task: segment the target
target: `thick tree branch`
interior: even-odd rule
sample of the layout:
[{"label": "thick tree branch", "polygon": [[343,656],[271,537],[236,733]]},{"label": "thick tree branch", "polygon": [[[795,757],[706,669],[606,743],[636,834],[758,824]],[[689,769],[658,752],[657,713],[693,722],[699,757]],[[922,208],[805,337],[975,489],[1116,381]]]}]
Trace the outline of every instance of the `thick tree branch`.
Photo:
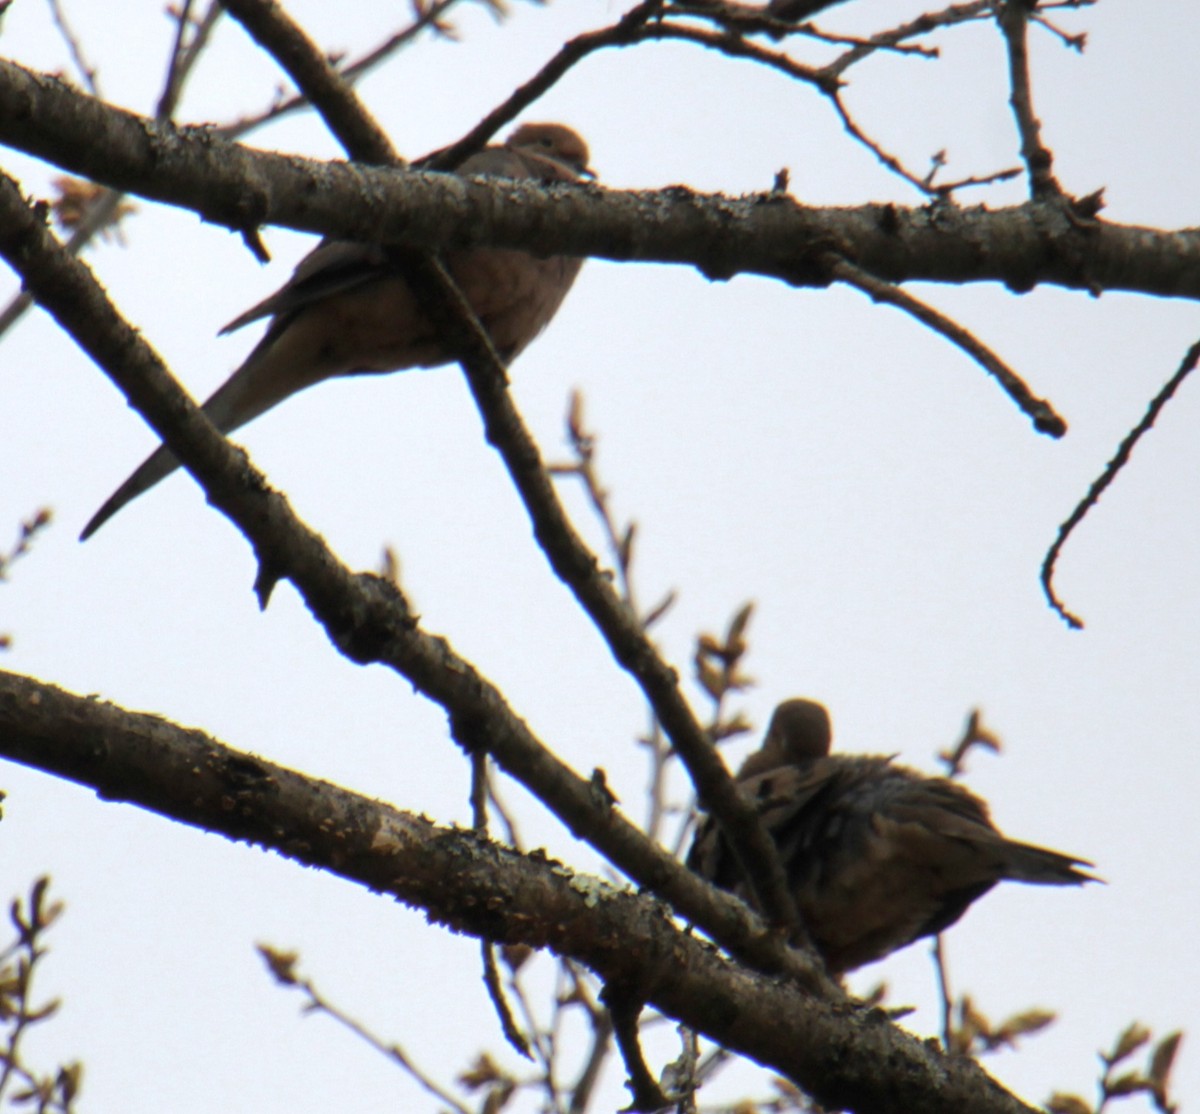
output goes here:
[{"label": "thick tree branch", "polygon": [[343,238],[434,248],[487,244],[618,260],[688,264],[717,280],[748,272],[778,278],[793,285],[826,286],[831,278],[816,262],[830,246],[885,281],[1000,282],[1021,293],[1045,282],[1085,291],[1127,290],[1163,296],[1200,298],[1200,230],[1171,231],[1072,219],[1059,205],[1034,203],[997,210],[951,206],[904,208],[889,204],[839,208],[803,207],[784,194],[761,194],[736,199],[675,188],[658,191],[614,191],[591,185],[540,186],[532,182],[465,180],[452,175],[352,166],[278,155],[219,140],[203,129],[178,129],[107,106],[43,75],[0,60],[0,141],[104,184],[193,210],[209,221],[240,231],[268,223]]},{"label": "thick tree branch", "polygon": [[646,896],[621,891],[557,864],[491,844],[469,831],[451,829],[224,746],[198,731],[73,694],[29,678],[0,671],[0,750],[6,757],[91,787],[104,799],[130,802],[190,825],[266,848],[423,909],[438,923],[495,942],[545,947],[580,961],[606,980],[639,989],[654,1007],[792,1079],[829,1109],[848,1109],[863,1114],[1033,1114],[1030,1109],[1000,1087],[972,1059],[950,1058],[889,1023],[882,1012],[812,997],[789,982],[750,974],[672,924],[661,905]]}]

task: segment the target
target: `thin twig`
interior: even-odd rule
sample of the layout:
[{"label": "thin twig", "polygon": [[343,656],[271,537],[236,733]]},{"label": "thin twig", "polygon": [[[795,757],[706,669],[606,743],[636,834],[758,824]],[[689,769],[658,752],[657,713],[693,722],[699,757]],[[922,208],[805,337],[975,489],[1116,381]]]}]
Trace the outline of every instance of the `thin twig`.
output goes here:
[{"label": "thin twig", "polygon": [[1052,172],[1053,155],[1041,140],[1041,127],[1034,111],[1027,44],[1027,26],[1030,12],[1034,5],[1028,0],[1001,0],[998,22],[1006,43],[1009,63],[1010,101],[1019,134],[1021,154],[1029,173],[1031,197],[1035,200],[1061,196],[1062,191]]},{"label": "thin twig", "polygon": [[470,756],[471,779],[469,796],[471,805],[474,830],[482,836],[486,836],[488,832],[488,823],[489,777],[487,752],[475,750]]},{"label": "thin twig", "polygon": [[[600,477],[596,462],[596,435],[585,425],[583,393],[575,389],[571,394],[566,417],[566,433],[575,459],[569,463],[548,465],[548,473],[555,477],[573,477],[580,480],[592,509],[603,528],[606,546],[616,567],[620,594],[634,615],[642,615],[633,584],[632,572],[636,523],[630,522],[620,529],[611,510],[608,492]],[[665,774],[672,751],[651,705],[647,733],[638,740],[650,750],[650,772],[645,832],[650,840],[657,840],[662,820],[665,789]],[[667,608],[661,605],[652,614],[652,618],[659,618]],[[642,621],[643,632],[649,629],[651,618]],[[666,600],[672,601],[675,594],[671,591]]]},{"label": "thin twig", "polygon": [[295,971],[296,956],[292,953],[284,953],[259,943],[258,950],[271,974],[280,985],[293,987],[305,994],[308,1000],[304,1008],[304,1013],[322,1013],[334,1020],[376,1050],[399,1065],[425,1090],[458,1114],[471,1114],[468,1108],[421,1070],[399,1044],[385,1042],[363,1024],[324,998],[310,979],[301,976]]},{"label": "thin twig", "polygon": [[636,32],[637,41],[669,40],[691,42],[719,52],[730,57],[749,59],[816,87],[826,93],[833,93],[840,83],[825,67],[812,67],[796,61],[784,53],[768,50],[735,35],[706,31],[691,27],[662,22],[648,25]]},{"label": "thin twig", "polygon": [[[464,0],[439,0],[422,11],[413,22],[355,61],[337,68],[343,79],[353,85],[400,49],[410,44],[423,31],[430,27],[438,29],[441,21],[448,11]],[[296,93],[251,116],[245,117],[213,130],[223,138],[233,139],[238,138],[266,124],[311,107],[309,100],[303,93]]]},{"label": "thin twig", "polygon": [[[224,10],[218,0],[212,0],[205,14],[193,23],[190,16],[193,0],[187,0],[176,16],[177,24],[175,37],[170,54],[162,91],[156,109],[156,119],[164,120],[172,118],[176,111],[188,78],[210,40]],[[190,26],[193,30],[189,39],[187,33]]]},{"label": "thin twig", "polygon": [[965,759],[970,750],[978,746],[999,754],[1002,749],[1002,743],[998,735],[983,724],[981,709],[975,708],[970,712],[962,733],[957,743],[950,750],[938,752],[937,757],[946,768],[946,777],[953,779],[960,777],[965,773]]},{"label": "thin twig", "polygon": [[846,107],[841,96],[835,92],[828,97],[842,122],[843,127],[850,136],[873,153],[878,161],[889,170],[903,179],[926,196],[934,196],[937,192],[927,183],[926,179],[907,168],[898,157],[885,149],[867,134],[855,121]]},{"label": "thin twig", "polygon": [[354,92],[351,84],[332,65],[302,29],[272,0],[222,0],[226,10],[284,70],[313,106],[352,159],[391,166],[401,161],[387,135]]},{"label": "thin twig", "polygon": [[[529,1034],[531,1058],[540,1070],[539,1081],[552,1107],[557,1107],[553,1068],[556,1042],[554,1033],[540,1025],[528,996],[514,971],[508,982],[509,992],[516,1001],[524,1022],[525,1031]],[[561,962],[556,965],[556,979],[561,980],[564,974]],[[559,1017],[556,1011],[555,1020]],[[559,996],[556,991],[556,1001]]]},{"label": "thin twig", "polygon": [[661,8],[662,0],[642,0],[615,24],[599,31],[588,32],[568,41],[550,61],[532,78],[520,86],[503,102],[489,113],[462,138],[423,161],[423,165],[432,170],[452,169],[484,145],[505,125],[557,83],[572,67],[589,54],[610,46],[624,46],[636,41],[636,31]]},{"label": "thin twig", "polygon": [[669,14],[673,16],[690,16],[707,20],[733,34],[763,34],[776,41],[792,37],[802,37],[838,46],[865,47],[933,58],[938,56],[937,49],[909,44],[888,44],[876,43],[875,39],[824,31],[810,22],[796,23],[773,17],[761,6],[733,2],[733,0],[673,0],[669,5]]},{"label": "thin twig", "polygon": [[1121,442],[1116,453],[1066,520],[1060,525],[1057,536],[1044,558],[1041,571],[1041,581],[1048,603],[1072,629],[1081,629],[1084,624],[1082,619],[1068,610],[1058,597],[1052,583],[1058,558],[1068,538],[1128,462],[1137,443],[1153,426],[1162,410],[1200,360],[1200,341],[1196,341],[1189,349],[1177,370],[1151,401],[1144,416]]},{"label": "thin twig", "polygon": [[[174,114],[185,85],[209,38],[222,9],[215,0],[197,27],[196,32],[181,57],[180,52],[183,39],[184,19],[181,15],[164,85],[156,110],[156,119],[165,120]],[[103,189],[98,192],[86,214],[74,228],[65,248],[73,254],[80,254],[96,235],[107,229],[110,223],[121,215],[125,195],[122,191]],[[24,290],[12,299],[0,314],[0,336],[17,323],[32,304],[30,296]]]},{"label": "thin twig", "polygon": [[[169,96],[176,87],[176,73],[184,54],[184,47],[187,31],[191,23],[193,0],[184,0],[175,9],[168,7],[168,13],[175,23],[175,33],[168,59],[167,71],[163,86],[163,97]],[[219,4],[213,3],[209,10],[209,15],[213,14],[214,9],[220,11]]]},{"label": "thin twig", "polygon": [[571,449],[575,458],[569,465],[548,465],[548,472],[554,476],[574,477],[580,480],[593,511],[603,528],[606,546],[614,562],[618,576],[621,596],[636,614],[640,614],[632,579],[633,542],[636,535],[636,523],[632,521],[619,530],[609,503],[609,493],[601,481],[596,464],[596,435],[588,429],[584,419],[584,400],[582,392],[576,389],[571,392],[566,419],[566,429]]},{"label": "thin twig", "polygon": [[481,943],[481,955],[483,964],[484,982],[490,999],[501,1023],[503,1034],[510,1045],[523,1057],[532,1061],[534,1058],[527,1039],[518,1026],[504,993],[496,963],[494,943],[484,939]]},{"label": "thin twig", "polygon": [[[867,42],[856,45],[829,64],[826,68],[832,75],[839,76],[852,66],[882,49],[893,49],[905,40],[930,33],[958,23],[981,20],[990,17],[993,9],[993,0],[974,0],[970,3],[955,4],[939,12],[927,13],[907,23],[872,36]],[[930,54],[936,58],[941,53],[934,47]]]},{"label": "thin twig", "polygon": [[627,1074],[627,1086],[632,1096],[630,1104],[625,1109],[636,1114],[651,1114],[670,1105],[672,1100],[664,1094],[649,1069],[642,1051],[637,1022],[643,1008],[643,1002],[626,988],[609,984],[602,995],[612,1019],[613,1031]]},{"label": "thin twig", "polygon": [[80,40],[71,27],[62,9],[60,0],[48,0],[52,18],[66,44],[73,62],[89,92],[98,99],[101,95],[96,68],[87,61]]},{"label": "thin twig", "polygon": [[944,1051],[950,1051],[953,1034],[953,1004],[949,984],[948,972],[943,944],[943,937],[940,933],[934,936],[932,951],[938,988],[941,1017],[941,1037]]},{"label": "thin twig", "polygon": [[[25,1065],[20,1049],[23,1039],[33,1028],[54,1016],[59,1008],[58,1000],[34,1005],[33,990],[36,972],[50,951],[42,940],[64,910],[63,902],[47,900],[50,882],[49,876],[41,876],[33,883],[26,903],[14,898],[9,907],[9,919],[16,931],[14,942],[0,953],[4,979],[3,1009],[0,1013],[0,1022],[6,1031],[0,1041],[0,1101],[8,1110],[29,1104],[29,1096],[44,1095],[49,1080],[41,1078]],[[77,1089],[79,1068],[62,1066],[52,1084],[56,1088],[66,1085]],[[7,1093],[10,1083],[20,1086],[27,1092],[26,1098]],[[39,1111],[50,1107],[38,1106]],[[9,963],[15,955],[16,963]]]},{"label": "thin twig", "polygon": [[830,270],[833,276],[867,293],[873,300],[893,305],[914,317],[960,348],[996,379],[1007,394],[1030,419],[1037,430],[1056,438],[1063,436],[1067,429],[1066,423],[1047,400],[1037,397],[1019,375],[970,332],[932,307],[910,295],[895,285],[875,277],[842,257],[831,257]]},{"label": "thin twig", "polygon": [[21,522],[17,541],[8,552],[0,551],[0,581],[6,580],[12,564],[29,553],[38,534],[51,524],[54,513],[47,507],[41,507],[28,518]]},{"label": "thin twig", "polygon": [[[481,940],[481,952],[484,984],[497,1015],[505,1038],[516,1051],[527,1059],[533,1059],[527,1039],[518,1027],[505,997],[496,964],[494,944],[489,940]],[[488,835],[488,804],[490,797],[489,759],[485,751],[475,751],[470,755],[471,775],[471,786],[470,797],[474,829],[482,838]]]},{"label": "thin twig", "polygon": [[510,810],[498,792],[495,778],[489,777],[488,782],[488,798],[494,813],[499,819],[504,830],[504,841],[509,846],[517,850],[521,850],[521,839]]},{"label": "thin twig", "polygon": [[1072,34],[1059,27],[1049,19],[1041,12],[1036,11],[1031,14],[1031,20],[1044,28],[1061,41],[1063,45],[1077,52],[1082,54],[1087,44],[1087,32]]},{"label": "thin twig", "polygon": [[656,717],[651,716],[649,731],[641,740],[650,752],[650,775],[645,830],[648,838],[658,841],[666,813],[666,775],[673,752]]},{"label": "thin twig", "polygon": [[591,999],[586,980],[571,960],[563,960],[577,980],[579,1001],[587,1011],[592,1032],[591,1043],[586,1061],[570,1092],[568,1114],[584,1114],[593,1095],[603,1067],[612,1051],[613,1025],[610,1011]]}]

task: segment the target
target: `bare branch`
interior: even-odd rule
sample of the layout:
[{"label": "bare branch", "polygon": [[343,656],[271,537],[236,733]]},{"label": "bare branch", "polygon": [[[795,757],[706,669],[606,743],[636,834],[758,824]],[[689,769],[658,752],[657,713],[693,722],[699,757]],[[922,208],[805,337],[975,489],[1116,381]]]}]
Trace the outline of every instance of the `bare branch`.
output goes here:
[{"label": "bare branch", "polygon": [[18,537],[12,548],[6,552],[0,550],[0,581],[6,580],[11,567],[15,562],[29,553],[38,534],[50,525],[53,519],[53,512],[47,507],[41,507],[28,518],[21,522]]},{"label": "bare branch", "polygon": [[532,1060],[533,1056],[527,1039],[518,1026],[504,993],[496,963],[495,951],[493,943],[484,939],[481,944],[481,955],[483,966],[484,982],[490,1000],[501,1023],[502,1030],[506,1040],[524,1058]]},{"label": "bare branch", "polygon": [[[197,25],[191,39],[184,43],[192,0],[188,0],[177,17],[177,32],[163,89],[157,106],[156,119],[165,121],[173,115],[186,83],[207,42],[222,10],[217,0],[213,0],[205,16]],[[86,214],[73,229],[66,249],[73,253],[81,253],[96,235],[105,231],[112,222],[118,221],[126,208],[123,192],[106,188],[97,192]],[[13,298],[0,314],[0,337],[15,324],[33,304],[27,293],[22,292]]]},{"label": "bare branch", "polygon": [[876,35],[869,38],[826,32],[811,23],[796,23],[773,16],[770,8],[728,0],[670,0],[669,14],[702,18],[733,34],[763,34],[777,41],[790,37],[804,37],[825,43],[865,48],[869,51],[880,50],[935,59],[938,55],[937,49],[897,42],[887,43],[877,40]]},{"label": "bare branch", "polygon": [[62,8],[61,0],[48,0],[52,18],[67,47],[73,62],[85,86],[92,95],[99,97],[101,95],[96,68],[86,59],[81,41],[70,25]]},{"label": "bare branch", "polygon": [[1067,609],[1058,596],[1053,586],[1053,579],[1057,561],[1068,538],[1128,462],[1137,443],[1153,426],[1162,410],[1200,360],[1200,340],[1189,348],[1177,370],[1151,401],[1145,415],[1121,442],[1115,454],[1099,477],[1091,484],[1087,493],[1059,528],[1058,533],[1043,561],[1041,572],[1041,581],[1048,603],[1072,629],[1081,629],[1084,624],[1081,618]]},{"label": "bare branch", "polygon": [[672,1099],[663,1093],[646,1063],[641,1047],[638,1023],[643,1004],[638,997],[630,995],[616,983],[605,987],[604,999],[611,1015],[613,1031],[627,1072],[627,1086],[632,1096],[630,1104],[626,1109],[636,1114],[653,1114],[671,1105]]},{"label": "bare branch", "polygon": [[284,857],[325,870],[428,911],[454,930],[505,943],[524,943],[572,956],[607,980],[634,987],[658,1010],[786,1075],[828,1107],[870,1114],[919,1109],[925,1114],[1034,1114],[971,1061],[949,1057],[889,1024],[877,1011],[855,1010],[840,993],[828,999],[805,992],[792,980],[752,975],[673,924],[652,897],[620,891],[538,856],[525,856],[479,839],[474,833],[445,827],[215,742],[201,732],[178,727],[158,716],[135,713],[0,670],[0,752],[9,758],[91,787],[108,800],[133,802],[183,823],[273,849]]},{"label": "bare branch", "polygon": [[948,1054],[951,1050],[953,1043],[953,1000],[949,985],[948,969],[943,942],[943,937],[940,933],[934,936],[931,954],[934,964],[939,997],[942,1047]]},{"label": "bare branch", "polygon": [[1068,426],[1049,402],[1036,396],[1015,372],[970,332],[943,314],[893,285],[879,279],[844,259],[836,259],[830,264],[831,274],[865,292],[876,302],[885,302],[903,310],[963,350],[998,381],[1007,394],[1032,421],[1036,430],[1054,437],[1062,437]]},{"label": "bare branch", "polygon": [[[1200,231],[1166,232],[1093,220],[1073,222],[1060,206],[1027,205],[998,210],[867,205],[849,208],[801,206],[785,195],[769,193],[736,199],[678,188],[656,191],[618,191],[565,183],[542,189],[536,183],[477,179],[320,162],[223,143],[207,133],[164,128],[145,118],[103,105],[54,81],[0,60],[0,140],[93,180],[196,211],[208,221],[238,230],[271,224],[348,239],[442,248],[487,244],[542,252],[694,265],[713,279],[753,272],[800,286],[828,284],[828,270],[816,264],[831,244],[865,270],[893,281],[998,281],[1019,292],[1045,282],[1088,291],[1122,289],[1174,297],[1200,298]],[[1046,236],[1054,235],[1061,251],[1045,252]]]},{"label": "bare branch", "polygon": [[[392,35],[382,43],[351,63],[343,65],[336,61],[331,62],[345,81],[352,85],[401,49],[411,44],[422,31],[430,28],[445,33],[444,22],[446,14],[464,0],[437,0],[421,10],[411,24]],[[307,98],[300,93],[280,100],[261,112],[248,116],[216,129],[218,134],[229,139],[239,138],[265,124],[310,107]]]},{"label": "bare branch", "polygon": [[642,25],[660,10],[663,0],[642,0],[614,25],[599,31],[586,33],[568,41],[542,70],[512,93],[509,98],[490,112],[466,135],[448,147],[435,153],[422,163],[432,170],[452,169],[480,148],[506,124],[555,85],[574,65],[593,52],[611,46],[624,46],[639,41],[636,36]]},{"label": "bare branch", "polygon": [[258,950],[270,972],[280,985],[300,990],[307,999],[304,1009],[306,1013],[323,1013],[348,1030],[372,1048],[397,1064],[427,1092],[449,1107],[456,1114],[473,1114],[470,1110],[417,1065],[399,1044],[386,1042],[374,1033],[364,1024],[335,1005],[320,992],[312,980],[300,976],[294,968],[298,958],[295,953],[283,952],[264,944],[258,944]]},{"label": "bare branch", "polygon": [[1041,140],[1040,123],[1034,112],[1027,45],[1027,26],[1030,13],[1036,6],[1036,0],[1000,0],[998,22],[1006,42],[1009,62],[1010,102],[1016,122],[1021,144],[1021,154],[1029,174],[1031,196],[1035,199],[1044,199],[1061,195],[1061,188],[1052,172],[1053,155]]},{"label": "bare branch", "polygon": [[319,113],[352,159],[385,165],[397,163],[398,157],[386,134],[364,107],[349,83],[328,61],[296,23],[272,0],[222,0],[224,7],[280,65]]},{"label": "bare branch", "polygon": [[179,10],[173,13],[176,23],[176,34],[170,54],[162,93],[156,106],[156,119],[164,120],[174,117],[188,79],[206,47],[224,10],[218,0],[211,0],[204,15],[194,20],[191,12],[194,0],[186,0]]},{"label": "bare branch", "polygon": [[867,43],[858,45],[846,52],[827,67],[836,77],[879,50],[893,48],[909,39],[929,34],[937,30],[959,23],[977,21],[991,17],[993,10],[993,0],[971,0],[971,2],[951,5],[943,10],[924,14],[909,22],[890,30],[877,33]]},{"label": "bare branch", "polygon": [[855,121],[846,107],[842,97],[834,93],[830,98],[846,132],[853,138],[873,153],[878,161],[887,169],[927,196],[937,193],[930,186],[926,178],[907,168],[897,156],[884,149],[878,142],[870,137]]}]

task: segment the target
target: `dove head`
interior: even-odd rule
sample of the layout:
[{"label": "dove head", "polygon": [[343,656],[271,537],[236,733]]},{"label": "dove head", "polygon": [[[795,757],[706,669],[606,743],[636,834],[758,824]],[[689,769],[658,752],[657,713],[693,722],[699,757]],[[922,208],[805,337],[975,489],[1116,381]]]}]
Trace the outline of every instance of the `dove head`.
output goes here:
[{"label": "dove head", "polygon": [[826,708],[819,703],[808,699],[796,698],[781,703],[774,712],[764,739],[763,751],[773,751],[783,760],[793,762],[827,756],[831,746],[831,722]]},{"label": "dove head", "polygon": [[738,771],[737,778],[744,781],[752,777],[786,766],[825,757],[829,754],[831,743],[831,724],[827,710],[819,703],[808,699],[796,698],[781,703],[774,711],[761,748],[747,756]]},{"label": "dove head", "polygon": [[505,145],[524,154],[551,161],[568,170],[576,177],[593,178],[596,174],[588,167],[589,151],[586,143],[575,131],[563,125],[551,123],[535,124],[522,124],[508,138]]}]

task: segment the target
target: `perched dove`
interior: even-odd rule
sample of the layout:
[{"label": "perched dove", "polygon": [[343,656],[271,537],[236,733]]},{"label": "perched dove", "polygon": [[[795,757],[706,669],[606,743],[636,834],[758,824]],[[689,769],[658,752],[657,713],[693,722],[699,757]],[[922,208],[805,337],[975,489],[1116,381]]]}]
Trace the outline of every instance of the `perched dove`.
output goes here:
[{"label": "perched dove", "polygon": [[[380,245],[326,240],[300,262],[286,286],[224,327],[226,333],[265,316],[273,318],[263,338],[237,370],[203,405],[206,415],[223,434],[240,427],[294,393],[329,377],[443,365],[455,358],[421,310],[412,291]],[[538,258],[520,251],[483,248],[446,252],[444,262],[504,359],[510,362],[544,329],[559,307],[582,265],[581,259],[562,257]],[[591,177],[586,143],[572,130],[559,124],[527,124],[516,129],[503,146],[491,146],[466,159],[457,173],[555,182]],[[117,511],[175,470],[179,463],[165,446],[158,448],[89,520],[80,537],[85,540]]]},{"label": "perched dove", "polygon": [[[756,803],[766,828],[776,842],[805,929],[835,975],[874,962],[924,936],[936,934],[957,921],[971,904],[1001,880],[1072,886],[1097,879],[1075,868],[1092,864],[1054,851],[1008,840],[993,826],[985,803],[952,781],[893,765],[890,756],[830,756],[831,727],[825,707],[813,701],[793,698],[776,708],[761,748],[747,757],[737,775],[743,791]],[[735,862],[712,818],[703,820],[688,855],[688,866],[715,884],[744,897],[745,888]]]}]

